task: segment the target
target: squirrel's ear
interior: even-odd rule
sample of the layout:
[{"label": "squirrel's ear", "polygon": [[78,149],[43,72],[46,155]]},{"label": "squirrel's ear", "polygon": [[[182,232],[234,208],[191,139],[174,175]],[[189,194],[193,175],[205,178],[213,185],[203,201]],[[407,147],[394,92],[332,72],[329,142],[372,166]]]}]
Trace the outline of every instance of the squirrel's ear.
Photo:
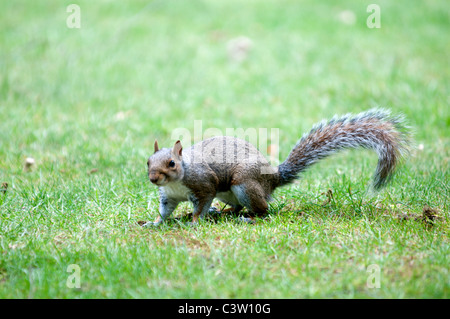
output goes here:
[{"label": "squirrel's ear", "polygon": [[157,140],[155,138],[154,149],[155,154],[157,151],[159,151],[159,148]]},{"label": "squirrel's ear", "polygon": [[182,155],[182,146],[180,140],[178,140],[175,144],[172,151],[174,155],[181,157]]}]

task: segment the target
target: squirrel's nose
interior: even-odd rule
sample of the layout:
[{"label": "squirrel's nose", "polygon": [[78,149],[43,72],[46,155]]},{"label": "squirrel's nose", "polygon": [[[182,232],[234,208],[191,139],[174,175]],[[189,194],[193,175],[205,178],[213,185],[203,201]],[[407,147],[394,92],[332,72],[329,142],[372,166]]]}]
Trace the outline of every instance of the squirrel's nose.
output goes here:
[{"label": "squirrel's nose", "polygon": [[158,180],[159,178],[155,176],[151,176],[150,179],[151,182],[155,184]]}]

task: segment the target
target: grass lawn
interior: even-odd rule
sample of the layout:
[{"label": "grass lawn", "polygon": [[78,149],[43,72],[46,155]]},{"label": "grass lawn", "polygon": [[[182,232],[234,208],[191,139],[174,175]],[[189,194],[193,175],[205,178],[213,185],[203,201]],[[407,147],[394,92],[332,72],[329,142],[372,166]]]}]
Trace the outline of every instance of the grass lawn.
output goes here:
[{"label": "grass lawn", "polygon": [[[367,6],[373,2],[349,1],[188,1],[167,0],[122,2],[76,1],[80,9],[80,28],[67,27],[69,1],[0,1],[0,183],[7,183],[7,190],[0,193],[0,298],[450,298],[449,199],[450,117],[449,14],[447,1],[379,1],[381,28],[367,27]],[[185,215],[193,209],[188,203],[179,206],[171,220],[155,230],[141,227],[139,222],[153,220],[158,216],[158,192],[146,177],[146,162],[156,137],[161,147],[171,147],[176,139],[171,134],[182,127],[193,133],[195,121],[201,120],[203,131],[213,127],[225,133],[227,128],[279,129],[280,160],[284,160],[296,141],[317,122],[334,114],[357,113],[373,107],[384,107],[403,114],[414,131],[415,149],[390,184],[378,194],[367,191],[377,162],[376,153],[362,150],[348,151],[326,159],[309,169],[299,182],[276,191],[269,216],[253,225],[241,223],[230,215],[206,220],[191,228]],[[230,42],[244,35],[250,44],[241,57],[230,51]],[[419,220],[426,205],[438,216],[432,223]],[[27,168],[27,158],[35,161]]]}]

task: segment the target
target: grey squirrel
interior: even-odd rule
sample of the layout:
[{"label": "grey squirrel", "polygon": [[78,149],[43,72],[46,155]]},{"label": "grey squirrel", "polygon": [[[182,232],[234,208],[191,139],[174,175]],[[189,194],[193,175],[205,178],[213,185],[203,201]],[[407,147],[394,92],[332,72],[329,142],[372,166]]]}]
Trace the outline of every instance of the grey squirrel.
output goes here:
[{"label": "grey squirrel", "polygon": [[278,187],[286,185],[299,178],[299,174],[318,161],[332,154],[344,149],[361,147],[374,150],[378,155],[378,162],[373,181],[373,189],[378,190],[388,182],[401,158],[408,152],[409,139],[407,129],[400,116],[391,116],[389,111],[381,109],[372,109],[354,116],[350,114],[317,124],[297,142],[285,161],[277,167],[272,167],[263,155],[251,144],[243,140],[227,136],[213,137],[195,144],[184,152],[180,141],[176,142],[172,148],[160,148],[156,139],[154,145],[154,154],[147,160],[149,180],[159,187],[160,199],[160,215],[155,222],[148,222],[144,226],[158,225],[166,219],[182,201],[190,201],[194,208],[192,221],[195,225],[210,210],[213,199],[217,198],[230,206],[236,214],[246,206],[251,220],[256,216],[262,217],[267,213],[269,201],[274,190]]}]

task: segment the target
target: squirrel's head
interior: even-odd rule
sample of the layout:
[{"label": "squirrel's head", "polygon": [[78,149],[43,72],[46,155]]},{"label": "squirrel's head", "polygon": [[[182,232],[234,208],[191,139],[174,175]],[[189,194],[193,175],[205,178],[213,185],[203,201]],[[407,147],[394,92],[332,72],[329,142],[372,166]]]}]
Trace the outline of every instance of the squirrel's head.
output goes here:
[{"label": "squirrel's head", "polygon": [[150,156],[147,162],[148,170],[148,174],[150,181],[154,184],[158,186],[163,186],[171,182],[179,180],[183,177],[184,173],[182,162],[182,148],[181,144],[179,140],[177,141],[172,149],[166,148],[159,149],[157,140],[155,140],[154,147],[154,154]]}]

